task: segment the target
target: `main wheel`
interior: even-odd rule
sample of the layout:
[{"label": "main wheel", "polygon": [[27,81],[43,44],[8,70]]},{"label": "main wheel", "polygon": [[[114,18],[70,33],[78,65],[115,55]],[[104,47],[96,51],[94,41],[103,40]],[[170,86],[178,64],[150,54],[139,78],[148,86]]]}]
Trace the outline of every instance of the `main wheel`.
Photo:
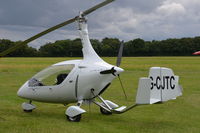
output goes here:
[{"label": "main wheel", "polygon": [[110,112],[101,107],[100,108],[100,112],[105,115],[111,115],[113,113],[111,112]]},{"label": "main wheel", "polygon": [[23,111],[29,113],[33,111],[31,110],[26,110],[24,109]]},{"label": "main wheel", "polygon": [[67,120],[73,122],[79,122],[81,119],[81,114],[78,115],[73,117],[71,117],[67,115]]}]

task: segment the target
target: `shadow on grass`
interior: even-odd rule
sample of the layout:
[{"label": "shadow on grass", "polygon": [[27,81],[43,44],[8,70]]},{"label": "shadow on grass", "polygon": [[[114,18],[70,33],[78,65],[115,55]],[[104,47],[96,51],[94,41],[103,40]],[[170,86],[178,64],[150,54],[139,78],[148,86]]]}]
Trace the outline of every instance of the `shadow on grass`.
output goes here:
[{"label": "shadow on grass", "polygon": [[[95,113],[87,114],[86,122],[87,121],[90,123],[103,123],[106,125],[116,125],[116,128],[129,128],[142,129],[145,127],[145,129],[152,129],[150,130],[163,129],[161,130],[172,128],[176,128],[176,126],[180,127],[179,123],[176,122],[171,120],[162,119],[162,118],[149,117],[143,118],[145,117],[140,117],[136,116],[134,119],[134,113],[132,116],[128,116],[128,118],[126,114],[121,114],[105,115],[99,114],[101,113],[93,112]],[[119,127],[117,126],[118,124],[119,126]]]}]

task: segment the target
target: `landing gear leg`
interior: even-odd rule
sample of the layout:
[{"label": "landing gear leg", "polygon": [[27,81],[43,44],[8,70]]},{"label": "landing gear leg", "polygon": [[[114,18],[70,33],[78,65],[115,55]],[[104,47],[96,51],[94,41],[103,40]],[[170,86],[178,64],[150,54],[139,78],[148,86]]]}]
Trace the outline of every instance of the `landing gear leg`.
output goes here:
[{"label": "landing gear leg", "polygon": [[[111,105],[109,105],[110,101],[108,103],[107,101],[109,100],[105,100],[99,95],[96,96],[99,98],[100,101],[101,99],[102,103],[101,103],[94,101],[92,102],[94,103],[100,107],[100,112],[105,115],[111,115],[112,113],[113,112],[111,110],[116,107],[109,106]],[[94,88],[93,90],[92,88],[91,93],[95,96],[94,92]],[[115,104],[115,105],[117,107],[119,106]]]},{"label": "landing gear leg", "polygon": [[32,112],[32,109],[33,111],[36,107],[37,106],[33,105],[31,100],[28,102],[26,102],[22,103],[22,108],[24,112]]}]

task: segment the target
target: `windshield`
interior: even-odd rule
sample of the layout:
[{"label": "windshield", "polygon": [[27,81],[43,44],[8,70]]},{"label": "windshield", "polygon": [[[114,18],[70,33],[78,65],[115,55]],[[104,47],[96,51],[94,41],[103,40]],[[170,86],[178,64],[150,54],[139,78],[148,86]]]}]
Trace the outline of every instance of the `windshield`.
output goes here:
[{"label": "windshield", "polygon": [[72,64],[66,64],[64,65],[59,65],[51,66],[45,69],[38,73],[34,76],[33,77],[33,78],[29,80],[29,86],[48,86],[57,85],[61,84],[71,71],[74,67],[76,65]]}]

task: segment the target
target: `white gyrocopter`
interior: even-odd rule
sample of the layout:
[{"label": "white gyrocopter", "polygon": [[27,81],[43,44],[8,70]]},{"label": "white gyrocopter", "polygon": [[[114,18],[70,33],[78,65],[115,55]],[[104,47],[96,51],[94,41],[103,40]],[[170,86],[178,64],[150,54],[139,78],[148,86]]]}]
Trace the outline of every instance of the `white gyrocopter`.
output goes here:
[{"label": "white gyrocopter", "polygon": [[[182,95],[182,90],[178,83],[179,77],[174,75],[173,71],[168,68],[154,67],[150,68],[149,77],[144,78],[140,78],[137,93],[136,99],[136,103],[129,107],[123,106],[119,107],[118,105],[113,102],[108,100],[104,100],[100,95],[108,88],[114,78],[119,77],[119,74],[125,70],[119,67],[121,60],[122,53],[123,49],[123,42],[120,47],[116,66],[107,63],[99,57],[93,48],[90,42],[88,34],[87,23],[85,16],[97,9],[101,7],[106,5],[115,0],[107,0],[81,13],[77,16],[42,32],[26,40],[20,44],[5,51],[0,54],[1,57],[19,48],[24,44],[26,44],[50,32],[76,21],[78,23],[79,29],[78,29],[82,44],[83,60],[75,60],[65,61],[54,64],[38,73],[30,79],[18,90],[17,94],[18,96],[29,100],[29,101],[22,104],[22,107],[25,112],[33,112],[31,111],[37,107],[31,101],[38,101],[42,102],[67,104],[72,103],[78,103],[74,106],[69,106],[66,110],[65,114],[69,121],[77,122],[81,120],[81,115],[87,111],[81,108],[82,103],[93,103],[100,107],[101,114],[110,114],[114,113],[118,114],[123,113],[139,105],[144,104],[150,104],[167,101],[171,99],[174,99],[178,96]],[[96,98],[100,99],[97,102]]]}]

